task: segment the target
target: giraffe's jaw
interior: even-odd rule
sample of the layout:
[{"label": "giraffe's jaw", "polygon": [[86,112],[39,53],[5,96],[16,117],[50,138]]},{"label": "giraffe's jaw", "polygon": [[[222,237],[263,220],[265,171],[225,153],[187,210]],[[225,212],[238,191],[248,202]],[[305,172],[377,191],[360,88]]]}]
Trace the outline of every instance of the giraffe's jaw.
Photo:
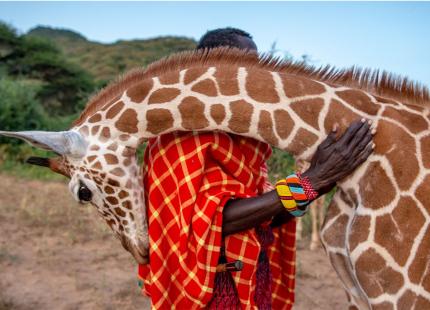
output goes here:
[{"label": "giraffe's jaw", "polygon": [[127,251],[133,256],[137,263],[142,264],[148,264],[149,262],[149,249],[147,245],[146,245],[142,242],[138,242],[138,244],[136,245],[129,241],[131,240],[124,236],[120,237],[121,243],[125,250]]}]

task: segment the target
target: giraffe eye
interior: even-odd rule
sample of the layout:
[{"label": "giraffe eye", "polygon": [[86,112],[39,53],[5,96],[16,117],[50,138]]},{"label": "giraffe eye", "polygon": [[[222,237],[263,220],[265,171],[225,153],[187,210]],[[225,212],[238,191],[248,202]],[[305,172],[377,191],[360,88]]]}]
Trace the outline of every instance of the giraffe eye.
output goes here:
[{"label": "giraffe eye", "polygon": [[81,184],[78,191],[78,197],[80,201],[88,202],[91,201],[92,196],[92,192],[83,184],[81,182]]}]

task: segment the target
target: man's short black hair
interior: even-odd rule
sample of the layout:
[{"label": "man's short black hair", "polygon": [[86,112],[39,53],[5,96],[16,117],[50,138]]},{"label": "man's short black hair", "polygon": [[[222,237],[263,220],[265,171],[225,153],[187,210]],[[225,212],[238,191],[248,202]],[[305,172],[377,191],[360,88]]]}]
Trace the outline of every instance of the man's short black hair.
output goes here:
[{"label": "man's short black hair", "polygon": [[223,46],[228,46],[233,47],[242,48],[241,42],[240,42],[238,37],[245,37],[252,41],[252,36],[248,33],[240,29],[228,27],[226,28],[220,28],[213,30],[209,31],[204,35],[203,35],[198,44],[197,49],[201,49],[208,48],[208,49]]}]

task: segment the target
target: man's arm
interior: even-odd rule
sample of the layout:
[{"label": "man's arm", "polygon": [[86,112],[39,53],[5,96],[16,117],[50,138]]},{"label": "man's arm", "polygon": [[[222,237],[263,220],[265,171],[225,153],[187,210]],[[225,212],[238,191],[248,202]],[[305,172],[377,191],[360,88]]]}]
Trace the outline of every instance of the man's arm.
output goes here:
[{"label": "man's arm", "polygon": [[[373,135],[371,125],[368,121],[363,120],[352,123],[340,139],[336,140],[337,129],[334,129],[324,141],[319,146],[312,159],[310,167],[306,172],[302,173],[302,177],[307,177],[318,194],[322,195],[328,192],[334,187],[336,183],[350,174],[361,164],[366,160],[373,150],[373,144],[372,139]],[[287,221],[292,217],[283,206],[276,191],[274,190],[260,196],[248,198],[231,200],[224,206],[223,215],[223,235],[225,236],[249,229],[253,228],[273,218],[272,226],[278,226]]]}]

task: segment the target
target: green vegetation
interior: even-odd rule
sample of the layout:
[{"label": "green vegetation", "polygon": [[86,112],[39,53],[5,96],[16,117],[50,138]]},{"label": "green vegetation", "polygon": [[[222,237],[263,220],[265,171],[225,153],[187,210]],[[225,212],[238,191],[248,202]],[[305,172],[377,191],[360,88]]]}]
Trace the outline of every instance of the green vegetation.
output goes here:
[{"label": "green vegetation", "polygon": [[195,49],[196,45],[196,41],[192,39],[184,37],[161,37],[144,40],[134,40],[130,41],[120,40],[111,44],[106,44],[90,41],[81,35],[70,30],[56,29],[45,27],[37,27],[29,31],[27,36],[48,39],[61,48],[67,59],[80,66],[92,74],[95,78],[98,85],[102,85],[118,76],[120,74],[133,68],[145,66],[154,61],[176,52]]}]

